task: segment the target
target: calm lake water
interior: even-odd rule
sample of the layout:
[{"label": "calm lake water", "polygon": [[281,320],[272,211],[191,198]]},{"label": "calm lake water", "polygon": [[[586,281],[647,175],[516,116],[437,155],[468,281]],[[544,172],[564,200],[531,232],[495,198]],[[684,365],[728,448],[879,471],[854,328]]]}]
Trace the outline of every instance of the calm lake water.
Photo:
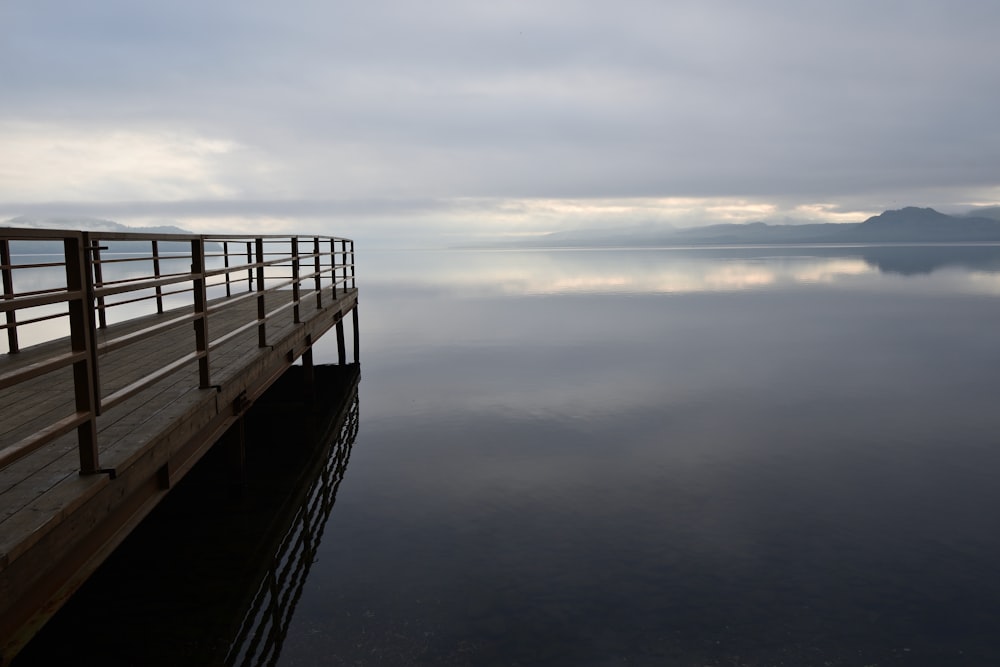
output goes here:
[{"label": "calm lake water", "polygon": [[[359,252],[361,365],[357,431],[344,450],[321,530],[308,532],[315,547],[288,561],[302,582],[287,595],[267,653],[254,649],[228,658],[236,664],[316,665],[857,665],[997,665],[1000,646],[1000,248],[979,246],[512,252]],[[24,653],[23,664],[53,664],[85,646],[85,661],[103,664],[215,664],[236,635],[204,635],[206,609],[225,595],[252,599],[262,583],[234,565],[242,554],[206,559],[227,549],[197,527],[202,511],[144,527]],[[246,505],[221,500],[223,525],[257,525]],[[276,429],[257,428],[271,452],[290,446]],[[335,341],[317,345],[317,360],[336,361]],[[150,561],[150,548],[169,554]]]}]

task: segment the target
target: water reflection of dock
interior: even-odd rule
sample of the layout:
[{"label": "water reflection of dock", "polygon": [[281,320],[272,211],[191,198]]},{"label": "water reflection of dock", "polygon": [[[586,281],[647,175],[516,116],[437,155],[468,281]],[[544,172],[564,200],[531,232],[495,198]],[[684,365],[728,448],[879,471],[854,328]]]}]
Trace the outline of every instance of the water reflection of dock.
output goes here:
[{"label": "water reflection of dock", "polygon": [[76,647],[114,627],[114,640],[87,649],[89,658],[104,665],[149,665],[206,664],[244,667],[275,664],[309,574],[348,464],[359,425],[359,365],[315,366],[316,400],[302,400],[302,367],[292,368],[246,415],[246,476],[238,496],[227,490],[229,448],[217,447],[185,479],[15,660],[16,667],[68,663],[77,656]]},{"label": "water reflection of dock", "polygon": [[[346,364],[345,320],[353,318],[355,361],[358,351],[353,241],[331,237],[195,236],[1,229],[0,234],[3,328],[6,354],[0,355],[0,664],[8,661],[234,424],[240,424],[249,407],[298,359],[312,369],[312,345],[326,332],[335,328],[339,361]],[[49,332],[36,341],[38,328]]]},{"label": "water reflection of dock", "polygon": [[312,484],[295,486],[296,497],[289,502],[290,511],[285,514],[290,520],[275,548],[253,600],[245,614],[225,660],[225,664],[243,666],[272,664],[277,658],[321,540],[325,526],[333,507],[337,491],[345,473],[352,446],[357,434],[359,421],[357,390],[358,374],[345,378],[350,387],[341,406],[320,431],[315,447],[308,450],[317,454],[303,477],[312,477]]}]

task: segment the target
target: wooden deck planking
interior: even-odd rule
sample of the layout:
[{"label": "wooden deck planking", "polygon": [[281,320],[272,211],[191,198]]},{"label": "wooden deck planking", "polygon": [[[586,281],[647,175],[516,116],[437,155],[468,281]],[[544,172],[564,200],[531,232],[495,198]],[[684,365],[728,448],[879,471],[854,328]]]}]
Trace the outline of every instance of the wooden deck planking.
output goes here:
[{"label": "wooden deck planking", "polygon": [[25,437],[32,435],[42,428],[73,412],[73,393],[63,389],[54,389],[40,395],[35,393],[26,397],[22,400],[0,407],[3,414],[12,416],[4,419],[4,426],[0,434],[0,441],[5,445],[14,443]]},{"label": "wooden deck planking", "polygon": [[[61,522],[77,503],[82,503],[96,485],[79,476],[76,437],[74,432],[0,471],[0,504],[5,509],[0,524],[0,565],[4,565],[39,542],[46,526]],[[192,431],[203,427],[219,414],[218,390],[197,388],[196,364],[192,362],[187,368],[178,371],[98,418],[98,431],[102,466],[127,468],[145,456],[155,465],[163,456],[149,450],[153,439],[163,440],[161,446],[167,449],[172,445],[169,431],[180,431],[173,440],[181,440]],[[190,322],[163,332],[150,342],[108,353],[101,360],[101,385],[105,394],[133,381],[139,372],[160,367],[163,353],[180,357],[195,346]],[[257,348],[257,331],[253,326],[211,354],[213,383],[227,383],[245,373],[245,368],[265,360],[272,348]],[[256,301],[250,299],[211,316],[210,338],[217,338],[235,326],[256,318]],[[287,338],[299,325],[292,324],[289,309],[287,325],[268,323],[269,342]],[[337,303],[344,310],[356,300],[356,289],[335,301],[327,299],[327,312]],[[318,313],[314,298],[302,302],[302,319],[307,322]],[[43,377],[31,382],[40,390],[52,395],[51,378]],[[143,319],[147,322],[177,316],[175,312]],[[67,392],[70,400],[61,402],[67,413],[72,411],[72,393]],[[111,329],[104,336],[119,335]],[[129,323],[132,330],[143,324]]]},{"label": "wooden deck planking", "polygon": [[[184,323],[148,341],[141,341],[123,350],[117,350],[102,356],[100,375],[102,394],[107,395],[123,387],[145,371],[154,370],[193,351],[194,338],[190,323]],[[24,423],[42,413],[41,406],[57,408],[61,396],[65,405],[65,415],[72,412],[72,390],[68,380],[71,373],[67,367],[0,392],[0,406],[3,417],[0,421],[0,446],[16,441],[15,434],[22,437],[33,431],[23,428]],[[242,323],[256,316],[247,311],[256,307],[252,301],[245,301],[235,307],[213,313],[211,320],[216,338],[232,328],[237,322]],[[168,320],[178,313],[173,312],[164,315],[143,317],[141,322],[128,322],[126,328],[134,330],[159,320]],[[26,364],[39,355],[26,351],[19,355],[3,358],[6,367],[18,362]],[[220,365],[220,358],[225,358],[223,349],[223,357],[219,357],[220,351],[214,351],[212,364],[215,372],[226,372],[226,368]],[[279,335],[285,330],[279,323],[269,323],[269,333]],[[44,344],[45,352],[57,347],[65,348],[64,343]],[[98,337],[111,338],[118,331],[99,331]],[[256,329],[244,333],[256,346]],[[22,405],[30,407],[28,411],[21,410]]]},{"label": "wooden deck planking", "polygon": [[[44,426],[73,411],[64,407],[73,405],[72,371],[69,367],[48,372],[44,375],[0,391],[0,447],[13,443],[20,439],[35,432],[39,427],[33,423],[40,417],[48,419]],[[57,417],[50,416],[57,413]]]}]

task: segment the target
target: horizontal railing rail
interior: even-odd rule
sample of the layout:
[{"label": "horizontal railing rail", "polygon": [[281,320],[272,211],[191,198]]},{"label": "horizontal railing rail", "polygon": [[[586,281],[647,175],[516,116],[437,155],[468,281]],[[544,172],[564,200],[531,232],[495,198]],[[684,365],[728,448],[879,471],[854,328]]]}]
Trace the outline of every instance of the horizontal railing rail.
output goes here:
[{"label": "horizontal railing rail", "polygon": [[[332,236],[224,235],[164,234],[0,228],[0,271],[2,286],[0,329],[6,331],[6,359],[0,360],[0,391],[15,390],[19,384],[65,369],[72,369],[75,410],[18,441],[0,448],[0,469],[76,428],[80,453],[80,471],[85,474],[101,471],[97,446],[96,417],[191,364],[198,365],[198,387],[212,389],[210,354],[237,336],[256,328],[259,347],[268,347],[268,323],[290,309],[293,323],[301,323],[301,303],[310,298],[320,310],[325,300],[355,287],[354,241]],[[193,325],[194,334],[189,351],[110,391],[104,391],[100,379],[101,357],[184,325]],[[248,298],[257,300],[256,315],[210,337],[212,316]],[[23,345],[22,332],[41,326],[51,326],[51,332]],[[109,337],[109,324],[134,322],[139,325]],[[138,318],[153,314],[177,313],[168,319],[145,323]],[[53,339],[68,339],[69,349],[54,344]],[[272,299],[277,291],[285,291],[284,299]]]}]

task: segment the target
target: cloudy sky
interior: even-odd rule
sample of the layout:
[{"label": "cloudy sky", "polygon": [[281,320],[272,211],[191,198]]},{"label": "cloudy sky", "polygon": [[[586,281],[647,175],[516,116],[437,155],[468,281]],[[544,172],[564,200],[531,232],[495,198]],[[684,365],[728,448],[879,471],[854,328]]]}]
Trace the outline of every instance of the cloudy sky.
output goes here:
[{"label": "cloudy sky", "polygon": [[0,220],[13,216],[96,216],[133,224],[173,222],[198,231],[323,231],[362,238],[420,236],[444,241],[471,235],[528,234],[574,227],[660,224],[686,226],[722,221],[859,220],[887,208],[926,204],[946,211],[1000,202],[1000,4],[992,0],[802,0],[592,1],[544,0],[489,2],[440,0],[141,2],[130,0],[1,0],[0,5]]}]

